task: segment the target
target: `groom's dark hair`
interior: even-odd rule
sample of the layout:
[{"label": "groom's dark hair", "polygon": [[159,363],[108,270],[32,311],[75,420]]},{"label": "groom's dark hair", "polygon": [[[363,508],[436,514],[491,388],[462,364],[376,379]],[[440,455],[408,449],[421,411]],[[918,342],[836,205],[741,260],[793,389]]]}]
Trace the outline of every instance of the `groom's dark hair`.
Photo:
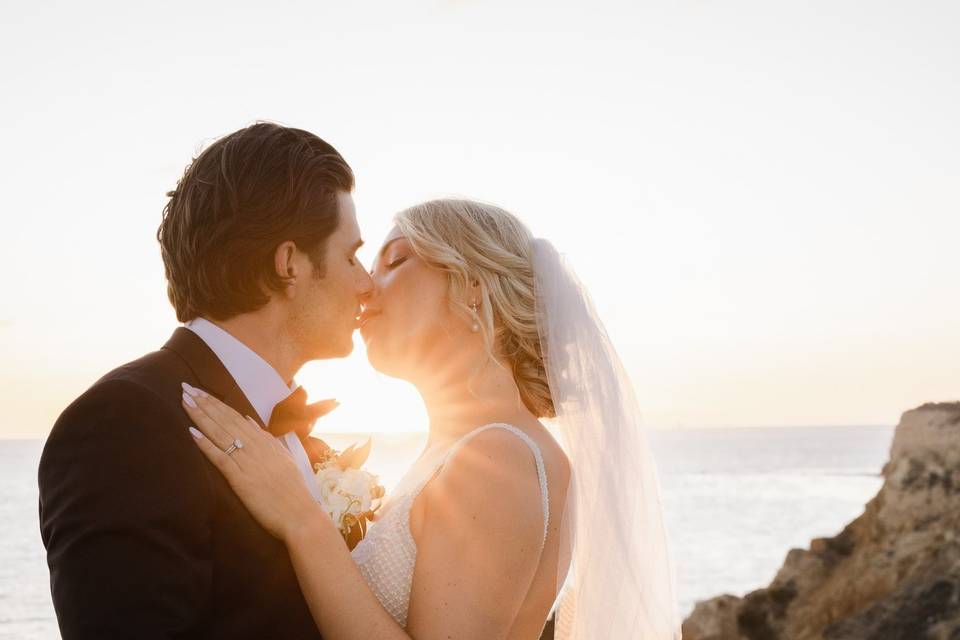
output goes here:
[{"label": "groom's dark hair", "polygon": [[168,296],[175,309],[178,320],[184,322],[203,315],[219,321],[263,307],[269,300],[268,290],[281,290],[283,282],[274,269],[275,248],[285,241],[294,241],[299,249],[308,254],[320,278],[325,275],[324,258],[327,238],[336,230],[339,220],[337,193],[353,191],[354,179],[351,168],[332,146],[308,131],[260,122],[225,136],[208,147],[193,160],[169,196],[157,234],[168,283]]}]

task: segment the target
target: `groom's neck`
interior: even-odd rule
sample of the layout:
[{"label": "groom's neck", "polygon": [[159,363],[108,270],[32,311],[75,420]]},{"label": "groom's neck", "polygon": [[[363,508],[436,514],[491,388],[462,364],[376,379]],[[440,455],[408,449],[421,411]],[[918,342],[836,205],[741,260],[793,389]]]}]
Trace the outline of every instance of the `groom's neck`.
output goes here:
[{"label": "groom's neck", "polygon": [[249,348],[271,365],[289,386],[302,364],[293,343],[286,334],[281,323],[274,320],[266,314],[251,313],[241,315],[222,321],[215,321],[215,323]]}]

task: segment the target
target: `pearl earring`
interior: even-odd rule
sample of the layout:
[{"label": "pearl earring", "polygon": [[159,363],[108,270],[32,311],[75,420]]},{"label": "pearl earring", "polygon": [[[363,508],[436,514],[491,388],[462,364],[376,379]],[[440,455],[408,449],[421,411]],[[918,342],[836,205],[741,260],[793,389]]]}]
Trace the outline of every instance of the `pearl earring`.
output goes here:
[{"label": "pearl earring", "polygon": [[474,333],[478,333],[480,330],[479,318],[478,313],[478,305],[476,301],[471,304],[471,308],[473,312],[473,322],[470,330]]}]

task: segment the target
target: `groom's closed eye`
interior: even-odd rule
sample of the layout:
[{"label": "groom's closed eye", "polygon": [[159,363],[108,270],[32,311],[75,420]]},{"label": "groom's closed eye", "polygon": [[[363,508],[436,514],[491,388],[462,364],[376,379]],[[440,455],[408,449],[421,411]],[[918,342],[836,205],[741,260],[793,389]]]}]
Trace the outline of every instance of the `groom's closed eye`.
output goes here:
[{"label": "groom's closed eye", "polygon": [[348,256],[348,261],[351,266],[356,266],[358,262],[356,254],[365,242],[361,239],[354,243]]}]

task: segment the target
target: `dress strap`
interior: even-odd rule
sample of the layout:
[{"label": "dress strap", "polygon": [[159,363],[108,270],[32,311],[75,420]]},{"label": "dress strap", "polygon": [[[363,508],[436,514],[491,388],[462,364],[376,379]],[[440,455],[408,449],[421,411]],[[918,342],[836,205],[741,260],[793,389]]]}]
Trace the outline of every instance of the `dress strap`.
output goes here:
[{"label": "dress strap", "polygon": [[443,457],[435,472],[442,468],[448,458],[463,444],[482,432],[495,428],[504,429],[516,435],[528,445],[534,455],[540,487],[544,525],[544,529],[541,549],[545,545],[549,522],[549,497],[545,467],[540,449],[533,439],[517,427],[506,423],[491,423],[477,428],[463,436],[450,447]]}]

